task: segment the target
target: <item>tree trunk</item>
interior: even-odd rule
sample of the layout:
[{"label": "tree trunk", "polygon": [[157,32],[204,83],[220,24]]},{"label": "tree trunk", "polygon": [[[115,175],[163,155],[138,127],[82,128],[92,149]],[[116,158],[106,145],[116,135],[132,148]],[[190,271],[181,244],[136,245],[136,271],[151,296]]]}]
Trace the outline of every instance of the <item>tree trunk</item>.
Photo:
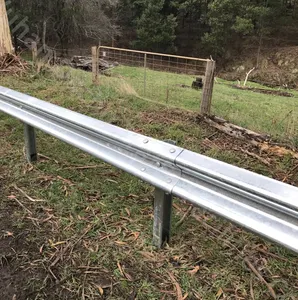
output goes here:
[{"label": "tree trunk", "polygon": [[43,53],[46,53],[47,51],[46,42],[47,26],[47,22],[45,19],[43,22],[43,34],[42,39]]},{"label": "tree trunk", "polygon": [[13,53],[13,49],[10,31],[7,14],[5,2],[5,0],[0,0],[0,56],[4,55],[6,53]]}]

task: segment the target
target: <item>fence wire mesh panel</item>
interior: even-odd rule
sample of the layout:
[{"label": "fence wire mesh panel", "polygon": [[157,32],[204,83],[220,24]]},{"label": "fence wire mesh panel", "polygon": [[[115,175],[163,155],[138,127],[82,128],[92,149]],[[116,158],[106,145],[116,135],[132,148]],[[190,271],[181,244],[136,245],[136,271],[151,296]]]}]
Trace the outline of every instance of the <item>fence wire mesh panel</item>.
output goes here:
[{"label": "fence wire mesh panel", "polygon": [[147,98],[156,101],[166,103],[170,105],[179,105],[181,101],[185,101],[184,106],[199,109],[202,96],[202,83],[204,79],[206,69],[207,59],[203,59],[147,52],[101,46],[99,49],[99,57],[117,65],[111,72],[111,76],[124,80],[127,87],[131,92],[136,94],[141,97]]}]

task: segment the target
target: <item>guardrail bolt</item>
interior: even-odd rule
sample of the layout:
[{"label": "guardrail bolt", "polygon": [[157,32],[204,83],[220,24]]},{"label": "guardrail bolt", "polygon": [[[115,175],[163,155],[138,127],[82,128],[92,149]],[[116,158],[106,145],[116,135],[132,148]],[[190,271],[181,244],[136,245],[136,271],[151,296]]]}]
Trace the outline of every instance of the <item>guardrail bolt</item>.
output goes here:
[{"label": "guardrail bolt", "polygon": [[142,142],[145,144],[149,143],[149,141],[150,140],[146,139]]},{"label": "guardrail bolt", "polygon": [[177,151],[175,149],[171,149],[170,152],[171,153],[175,153]]}]

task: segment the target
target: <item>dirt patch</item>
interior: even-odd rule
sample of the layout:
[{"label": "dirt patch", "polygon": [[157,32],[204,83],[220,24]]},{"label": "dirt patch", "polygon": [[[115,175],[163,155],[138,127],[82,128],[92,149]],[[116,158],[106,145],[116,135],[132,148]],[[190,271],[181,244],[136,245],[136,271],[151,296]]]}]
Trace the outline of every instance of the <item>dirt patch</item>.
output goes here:
[{"label": "dirt patch", "polygon": [[5,209],[0,209],[0,228],[2,229],[0,243],[0,291],[3,298],[1,299],[13,299],[13,296],[16,295],[17,299],[26,299],[26,282],[30,274],[21,270],[21,266],[19,262],[18,256],[21,256],[33,250],[22,242],[23,236],[23,232],[18,232],[14,226],[13,227],[11,216],[15,208],[13,207],[8,207]]},{"label": "dirt patch", "polygon": [[[36,216],[41,215],[40,208],[29,203],[23,204],[25,202],[21,197],[15,197],[16,193],[11,187],[11,182],[4,180],[9,178],[9,172],[0,166],[0,189],[1,193],[0,210],[0,287],[1,299],[13,299],[20,300],[35,299],[36,292],[40,289],[40,286],[35,284],[44,282],[48,275],[43,264],[43,256],[40,250],[41,244],[42,246],[47,235],[47,230],[46,226],[41,226],[35,222]],[[47,280],[45,287],[50,286]],[[47,299],[57,299],[49,296]],[[34,216],[29,213],[29,209]]]}]

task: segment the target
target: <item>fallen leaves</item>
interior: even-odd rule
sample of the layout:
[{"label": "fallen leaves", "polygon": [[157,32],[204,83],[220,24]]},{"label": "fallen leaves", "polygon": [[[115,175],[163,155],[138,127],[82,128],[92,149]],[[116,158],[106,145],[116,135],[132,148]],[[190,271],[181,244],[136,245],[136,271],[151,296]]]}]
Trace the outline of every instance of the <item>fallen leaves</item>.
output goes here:
[{"label": "fallen leaves", "polygon": [[126,272],[124,267],[121,266],[120,262],[117,262],[117,266],[119,271],[120,271],[120,273],[122,276],[123,277],[127,279],[128,281],[132,282],[133,280],[132,276]]},{"label": "fallen leaves", "polygon": [[193,276],[198,273],[199,269],[200,271],[200,266],[195,266],[194,269],[193,269],[187,272],[189,273],[189,274]]},{"label": "fallen leaves", "polygon": [[120,246],[124,246],[128,244],[127,243],[122,241],[115,241],[115,245],[116,244]]},{"label": "fallen leaves", "polygon": [[218,299],[222,296],[224,292],[222,288],[220,288],[217,293],[216,295],[216,299]]},{"label": "fallen leaves", "polygon": [[4,232],[3,236],[6,237],[13,237],[14,236],[13,232],[8,231],[4,231]]}]

